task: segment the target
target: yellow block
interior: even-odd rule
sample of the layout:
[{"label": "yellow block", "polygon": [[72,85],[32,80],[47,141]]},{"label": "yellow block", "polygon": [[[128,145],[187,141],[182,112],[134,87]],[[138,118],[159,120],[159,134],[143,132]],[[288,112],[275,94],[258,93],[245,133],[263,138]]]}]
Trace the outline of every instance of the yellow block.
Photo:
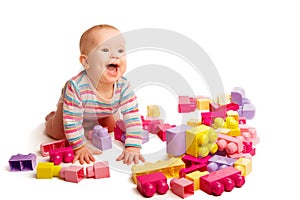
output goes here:
[{"label": "yellow block", "polygon": [[200,190],[200,177],[205,175],[210,173],[207,171],[199,172],[201,171],[195,171],[193,172],[192,172],[186,175],[185,178],[186,178],[194,182],[194,191],[198,190],[199,188]]},{"label": "yellow block", "polygon": [[242,176],[246,176],[251,173],[252,169],[252,159],[246,158],[241,158],[243,157],[239,158],[234,164],[234,167],[239,170],[241,171]]},{"label": "yellow block", "polygon": [[148,105],[147,108],[147,116],[156,117],[160,117],[160,113],[161,115],[160,111],[159,106],[155,105]]},{"label": "yellow block", "polygon": [[184,168],[185,168],[185,164],[181,159],[181,157],[174,157],[167,160],[160,160],[155,163],[146,163],[143,165],[133,165],[131,169],[132,173],[132,178],[135,184],[136,182],[136,177],[141,175],[148,174],[156,172],[161,172],[168,178],[179,178],[179,171]]},{"label": "yellow block", "polygon": [[187,125],[190,126],[195,127],[201,125],[201,120],[197,119],[190,118],[187,122]]},{"label": "yellow block", "polygon": [[196,101],[197,109],[200,110],[209,110],[209,104],[211,100],[210,99],[205,97],[200,97],[202,98],[197,98]]},{"label": "yellow block", "polygon": [[40,162],[37,167],[36,177],[39,179],[50,179],[54,176],[59,176],[59,173],[61,169],[61,166],[57,165],[53,165],[55,164],[51,162]]}]

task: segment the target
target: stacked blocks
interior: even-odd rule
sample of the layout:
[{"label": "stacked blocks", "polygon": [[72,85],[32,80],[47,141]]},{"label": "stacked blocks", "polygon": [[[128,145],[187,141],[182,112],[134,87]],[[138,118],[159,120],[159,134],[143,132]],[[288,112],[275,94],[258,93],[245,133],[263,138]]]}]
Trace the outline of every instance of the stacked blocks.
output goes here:
[{"label": "stacked blocks", "polygon": [[186,153],[195,157],[204,157],[208,155],[210,153],[214,154],[218,149],[218,145],[217,147],[216,142],[218,135],[214,130],[214,129],[208,126],[204,125],[201,125],[187,130],[186,133]]},{"label": "stacked blocks", "polygon": [[240,116],[244,116],[246,119],[250,119],[254,118],[255,114],[255,106],[252,104],[251,104],[250,100],[245,97],[245,91],[243,88],[239,87],[234,87],[232,91],[231,92],[231,102],[238,104],[240,107],[239,112]]},{"label": "stacked blocks", "polygon": [[242,158],[240,158],[234,163],[234,167],[239,170],[241,171],[241,175],[244,176],[246,176],[251,173],[252,169],[252,159],[244,158],[240,157]]},{"label": "stacked blocks", "polygon": [[93,129],[92,140],[92,144],[98,148],[103,151],[104,150],[111,149],[112,147],[112,143],[111,136],[109,134],[107,129],[102,127],[101,125],[95,125]]},{"label": "stacked blocks", "polygon": [[13,172],[20,171],[30,171],[34,170],[34,169],[36,165],[36,155],[32,153],[30,153],[27,155],[19,154],[11,156],[11,157],[9,160],[9,165],[10,171],[15,171]]}]

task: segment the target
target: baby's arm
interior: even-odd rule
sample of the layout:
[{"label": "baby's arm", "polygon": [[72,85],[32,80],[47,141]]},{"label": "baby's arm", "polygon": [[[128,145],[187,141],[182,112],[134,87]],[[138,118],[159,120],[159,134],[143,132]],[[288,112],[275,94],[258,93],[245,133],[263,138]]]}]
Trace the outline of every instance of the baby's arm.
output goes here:
[{"label": "baby's arm", "polygon": [[125,123],[126,129],[125,149],[122,153],[116,160],[119,161],[123,160],[123,163],[129,165],[133,162],[137,165],[140,159],[142,162],[146,162],[145,161],[144,157],[140,154],[140,151],[142,143],[142,123],[141,118],[139,113],[137,99],[133,91],[129,85],[128,85],[126,89],[123,92],[123,94],[121,98],[121,111],[123,115],[123,119]]},{"label": "baby's arm", "polygon": [[80,92],[76,84],[71,80],[66,84],[65,91],[63,109],[63,118],[65,134],[67,139],[69,143],[72,147],[74,151],[75,156],[73,162],[79,161],[81,164],[93,162],[95,161],[93,154],[99,154],[100,152],[96,152],[91,151],[87,148],[85,144],[84,131],[82,124],[83,120],[83,114],[82,101],[80,97]]}]

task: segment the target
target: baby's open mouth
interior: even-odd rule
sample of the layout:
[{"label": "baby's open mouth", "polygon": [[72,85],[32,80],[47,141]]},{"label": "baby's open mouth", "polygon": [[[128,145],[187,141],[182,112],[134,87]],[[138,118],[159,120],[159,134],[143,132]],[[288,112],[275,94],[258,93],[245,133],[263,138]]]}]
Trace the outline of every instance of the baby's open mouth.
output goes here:
[{"label": "baby's open mouth", "polygon": [[106,67],[109,74],[112,75],[117,75],[118,69],[119,69],[119,65],[117,64],[108,64]]}]

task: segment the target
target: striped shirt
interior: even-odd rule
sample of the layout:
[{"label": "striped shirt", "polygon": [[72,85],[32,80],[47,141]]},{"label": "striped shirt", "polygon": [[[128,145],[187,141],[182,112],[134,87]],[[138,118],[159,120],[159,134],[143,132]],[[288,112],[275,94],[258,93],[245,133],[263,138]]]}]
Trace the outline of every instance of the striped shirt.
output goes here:
[{"label": "striped shirt", "polygon": [[83,121],[94,121],[98,119],[112,115],[120,109],[126,126],[126,135],[125,146],[130,146],[141,147],[142,141],[142,125],[141,118],[139,113],[137,99],[135,94],[126,78],[122,77],[114,84],[114,92],[112,100],[108,102],[99,100],[100,95],[96,90],[87,75],[85,69],[76,76],[72,78],[66,83],[63,101],[63,118],[65,134],[68,141],[73,148],[73,149],[77,149],[81,147],[85,144]]}]

